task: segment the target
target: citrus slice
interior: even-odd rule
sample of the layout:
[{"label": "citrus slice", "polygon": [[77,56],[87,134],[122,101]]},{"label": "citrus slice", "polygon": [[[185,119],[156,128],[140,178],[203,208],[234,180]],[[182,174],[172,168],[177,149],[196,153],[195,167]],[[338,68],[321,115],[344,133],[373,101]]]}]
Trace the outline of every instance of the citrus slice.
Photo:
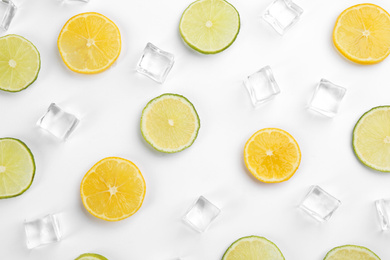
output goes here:
[{"label": "citrus slice", "polygon": [[101,255],[92,253],[87,253],[83,254],[76,258],[75,260],[108,260],[107,258]]},{"label": "citrus slice", "polygon": [[18,92],[28,87],[36,80],[41,67],[40,55],[36,47],[28,40],[18,35],[7,35],[0,38],[0,89],[9,92]]},{"label": "citrus slice", "polygon": [[98,218],[109,221],[118,221],[126,218],[137,212],[141,206],[143,202],[146,190],[145,182],[141,173],[135,164],[128,160],[116,157],[109,157],[99,161],[85,175],[81,183],[81,196],[83,204],[89,213]]},{"label": "citrus slice", "polygon": [[344,246],[336,247],[329,251],[325,257],[324,260],[380,260],[380,258],[373,252],[367,248],[361,246],[351,245],[346,245]]},{"label": "citrus slice", "polygon": [[246,143],[244,151],[244,158],[246,166],[253,176],[262,182],[271,183],[286,181],[295,173],[299,166],[301,158],[301,153],[297,142],[290,134],[283,130],[275,128],[265,128],[255,133]]},{"label": "citrus slice", "polygon": [[10,138],[1,138],[0,141],[0,199],[14,197],[22,194],[30,187],[33,181],[35,173],[35,163],[33,155],[28,147],[21,140]]},{"label": "citrus slice", "polygon": [[143,110],[141,118],[141,131],[143,136],[148,143],[158,151],[168,153],[173,153],[181,151],[191,146],[197,136],[200,126],[200,121],[197,113],[191,102],[183,96],[175,94],[164,94],[151,100]]},{"label": "citrus slice", "polygon": [[179,27],[181,35],[185,42],[192,48],[204,54],[212,54],[220,52],[229,47],[235,40],[239,32],[240,26],[240,19],[239,14],[233,6],[224,0],[199,0],[192,3],[183,13],[181,18]]},{"label": "citrus slice", "polygon": [[333,33],[333,40],[334,44],[341,54],[351,61],[361,64],[372,64],[380,62],[386,58],[390,53],[390,15],[382,8],[373,4],[367,3],[353,6],[343,11],[338,18],[335,25]]},{"label": "citrus slice", "polygon": [[230,247],[228,248],[223,256],[222,260],[259,260],[257,259],[266,260],[283,260],[285,259],[283,255],[279,249],[275,244],[263,237],[255,236],[246,236],[248,237],[243,237],[239,239],[232,243]]},{"label": "citrus slice", "polygon": [[60,54],[67,67],[73,71],[80,73],[90,74],[102,72],[111,66],[115,62],[119,55],[121,50],[121,38],[119,29],[111,20],[99,13],[90,12],[76,15],[68,20],[61,31],[57,42]]},{"label": "citrus slice", "polygon": [[361,116],[354,128],[353,133],[353,139],[352,141],[355,154],[362,163],[371,168],[379,171],[390,172],[390,106],[381,106],[373,108]]}]

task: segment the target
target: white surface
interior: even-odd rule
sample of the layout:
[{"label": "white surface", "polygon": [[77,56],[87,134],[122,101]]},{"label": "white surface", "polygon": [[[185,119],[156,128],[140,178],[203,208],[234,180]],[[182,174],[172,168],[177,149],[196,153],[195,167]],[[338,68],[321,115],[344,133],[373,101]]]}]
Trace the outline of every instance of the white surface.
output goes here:
[{"label": "white surface", "polygon": [[[321,260],[332,247],[347,244],[364,245],[376,252],[383,260],[390,259],[390,233],[381,232],[373,200],[389,196],[390,174],[374,172],[361,165],[352,151],[351,134],[355,123],[364,112],[375,106],[389,104],[390,58],[375,66],[359,66],[348,61],[336,52],[331,40],[332,30],[337,17],[345,8],[361,2],[349,0],[314,1],[296,0],[305,11],[300,21],[282,37],[260,19],[261,13],[271,1],[230,0],[240,13],[242,26],[236,42],[223,53],[207,56],[192,52],[181,39],[177,28],[181,14],[191,1],[175,0],[164,1],[150,0],[92,0],[88,3],[61,4],[53,0],[25,0],[17,2],[19,9],[8,33],[20,34],[33,42],[41,52],[42,66],[37,82],[19,94],[0,92],[0,137],[10,136],[23,140],[33,151],[37,166],[36,176],[30,189],[21,196],[0,201],[0,259],[17,260],[73,259],[85,252],[101,253],[111,260],[135,259],[140,260],[168,259],[179,256],[187,260],[219,260],[229,245],[240,237],[253,234],[264,236],[277,244],[287,260]],[[131,160],[140,168],[146,181],[147,191],[143,206],[134,216],[116,223],[105,222],[95,218],[84,210],[79,193],[80,180],[95,162],[107,156],[120,156]],[[109,70],[97,75],[79,75],[68,70],[60,59],[56,43],[61,28],[71,16],[86,11],[101,12],[117,24],[122,34],[122,52],[116,64]],[[176,154],[162,154],[155,151],[143,140],[139,128],[141,111],[150,99],[167,92],[183,94],[194,104],[201,118],[201,129],[193,147]],[[254,132],[265,127],[277,127],[288,131],[296,138],[302,150],[302,162],[296,174],[287,182],[269,185],[258,182],[250,176],[243,163],[243,148],[246,141]],[[25,248],[23,220],[54,212],[60,212],[65,233],[62,242],[30,251]],[[52,101],[81,118],[80,125],[64,144],[47,138],[34,126]],[[163,50],[174,53],[176,63],[162,86],[135,72],[137,62],[147,42],[151,42]],[[305,108],[320,78],[325,78],[348,89],[337,116],[331,119],[318,116]],[[296,208],[312,184],[317,184],[342,201],[342,205],[327,223],[319,224]],[[255,111],[241,80],[266,65],[271,66],[282,93]],[[182,223],[181,218],[188,208],[199,195],[203,195],[223,210],[206,233],[198,234]],[[390,2],[376,0],[372,1],[390,11]]]}]

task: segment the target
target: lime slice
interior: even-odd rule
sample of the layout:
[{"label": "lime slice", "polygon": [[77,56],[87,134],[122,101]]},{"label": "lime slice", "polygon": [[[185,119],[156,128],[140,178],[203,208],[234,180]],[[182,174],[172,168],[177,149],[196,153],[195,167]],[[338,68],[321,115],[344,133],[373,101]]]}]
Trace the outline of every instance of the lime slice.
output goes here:
[{"label": "lime slice", "polygon": [[148,143],[157,150],[161,152],[170,153],[178,152],[190,147],[196,138],[200,127],[200,121],[197,113],[191,102],[183,96],[175,94],[163,94],[150,101],[143,110],[141,120],[141,131],[143,136]]},{"label": "lime slice", "polygon": [[7,35],[0,38],[0,89],[5,91],[16,92],[23,90],[33,83],[37,78],[40,68],[41,63],[40,60],[40,55],[36,47],[28,40],[18,35]]},{"label": "lime slice", "polygon": [[373,252],[367,248],[361,246],[351,245],[346,245],[344,246],[336,247],[329,251],[325,257],[324,260],[359,260],[380,260],[380,258]]},{"label": "lime slice", "polygon": [[390,106],[381,106],[373,108],[364,114],[357,122],[353,131],[353,147],[356,155],[361,162],[372,169],[385,172],[390,172]]},{"label": "lime slice", "polygon": [[279,249],[275,244],[263,237],[253,236],[246,236],[248,237],[243,237],[235,241],[226,251],[222,259],[223,260],[259,260],[257,259],[266,260],[283,260],[285,259],[283,255]]},{"label": "lime slice", "polygon": [[240,30],[240,19],[239,14],[233,6],[224,0],[199,0],[192,3],[183,13],[181,18],[179,27],[181,35],[186,43],[192,48],[204,54],[214,54],[222,51],[229,47],[235,40]]},{"label": "lime slice", "polygon": [[87,253],[83,254],[76,258],[75,260],[108,260],[107,258],[101,255],[92,253]]},{"label": "lime slice", "polygon": [[35,172],[35,164],[33,155],[27,146],[21,140],[10,138],[1,138],[0,141],[0,199],[14,197],[22,194],[31,186]]}]

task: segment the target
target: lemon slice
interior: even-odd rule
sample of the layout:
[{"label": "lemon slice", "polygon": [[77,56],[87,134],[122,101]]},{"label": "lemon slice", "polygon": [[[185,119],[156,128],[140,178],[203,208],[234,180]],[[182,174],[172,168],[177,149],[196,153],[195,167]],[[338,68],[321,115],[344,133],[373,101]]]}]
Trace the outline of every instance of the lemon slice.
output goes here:
[{"label": "lemon slice", "polygon": [[249,237],[244,237],[237,240],[228,248],[223,256],[222,260],[281,260],[285,259],[283,255],[279,249],[275,244],[263,237],[255,236],[247,236]]},{"label": "lemon slice", "polygon": [[1,138],[0,141],[0,199],[14,197],[22,194],[30,187],[33,181],[35,173],[35,163],[33,155],[28,147],[20,140],[11,138]]},{"label": "lemon slice", "polygon": [[108,157],[95,164],[85,175],[81,183],[81,196],[83,204],[89,213],[98,218],[109,221],[118,221],[126,218],[137,212],[141,206],[143,202],[146,190],[145,182],[141,173],[135,164],[128,160],[116,157]]},{"label": "lemon slice", "polygon": [[373,252],[367,248],[361,246],[351,245],[344,245],[346,246],[342,246],[334,248],[328,252],[324,259],[325,260],[380,260],[380,258]]},{"label": "lemon slice", "polygon": [[390,172],[390,106],[381,106],[373,108],[367,112],[359,119],[354,128],[353,133],[353,141],[352,141],[355,154],[362,163],[371,168],[379,171]]},{"label": "lemon slice", "polygon": [[350,60],[360,64],[372,64],[380,62],[386,58],[390,53],[390,15],[382,8],[376,5],[366,3],[368,4],[361,4],[350,7],[341,13],[336,22],[333,33],[333,40],[334,44],[341,54]]},{"label": "lemon slice", "polygon": [[212,54],[220,52],[229,47],[235,40],[239,32],[240,26],[240,19],[239,14],[233,6],[224,0],[199,0],[192,3],[183,13],[181,18],[179,27],[181,35],[185,42],[192,48],[204,54]]},{"label": "lemon slice", "polygon": [[76,258],[75,260],[108,260],[107,258],[101,255],[92,253],[87,253],[83,254]]},{"label": "lemon slice", "polygon": [[23,90],[32,84],[37,78],[41,66],[40,55],[36,47],[28,40],[18,35],[7,35],[0,38],[0,89],[5,91],[16,92]]},{"label": "lemon slice", "polygon": [[80,73],[90,74],[102,72],[111,66],[115,62],[119,55],[121,50],[121,38],[119,29],[111,20],[99,13],[90,12],[76,15],[68,20],[60,32],[57,43],[60,54],[67,67],[73,71]]},{"label": "lemon slice", "polygon": [[295,173],[299,166],[301,158],[301,153],[297,142],[290,134],[283,130],[275,128],[267,128],[257,131],[247,142],[244,151],[244,159],[247,167],[254,177],[263,182],[270,183],[280,182],[288,180]]},{"label": "lemon slice", "polygon": [[157,150],[162,152],[171,153],[178,152],[190,147],[196,138],[200,127],[200,121],[197,113],[191,102],[183,96],[175,94],[164,94],[150,101],[143,110],[141,120],[141,131],[143,136],[148,143]]}]

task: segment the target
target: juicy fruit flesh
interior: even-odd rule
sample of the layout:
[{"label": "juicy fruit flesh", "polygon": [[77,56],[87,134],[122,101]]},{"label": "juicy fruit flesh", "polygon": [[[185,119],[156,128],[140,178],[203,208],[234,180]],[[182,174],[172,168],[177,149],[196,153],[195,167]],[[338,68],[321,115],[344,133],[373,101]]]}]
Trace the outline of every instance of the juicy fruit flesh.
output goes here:
[{"label": "juicy fruit flesh", "polygon": [[0,198],[5,197],[10,197],[18,195],[27,189],[30,185],[34,176],[35,168],[34,162],[30,153],[25,146],[18,141],[13,139],[0,139]]},{"label": "juicy fruit flesh", "polygon": [[196,112],[191,104],[183,98],[175,95],[165,95],[154,100],[148,104],[143,113],[142,120],[142,130],[145,137],[156,149],[170,152],[179,151],[189,146],[196,137],[199,126],[199,122]]},{"label": "juicy fruit flesh", "polygon": [[0,89],[8,91],[18,91],[24,89],[33,82],[36,78],[40,68],[40,56],[33,44],[21,37],[16,35],[9,35],[0,38]]},{"label": "juicy fruit flesh", "polygon": [[65,25],[59,36],[58,44],[62,58],[69,68],[77,72],[86,73],[92,73],[99,72],[106,69],[113,64],[119,55],[121,47],[121,42],[119,30],[114,23],[107,18],[100,14],[94,13],[84,13],[71,18]]},{"label": "juicy fruit flesh", "polygon": [[89,212],[93,215],[104,220],[115,221],[126,218],[134,214],[141,207],[145,193],[145,185],[143,177],[137,167],[129,161],[124,159],[111,157],[103,159],[89,170],[83,179],[81,186],[81,194],[83,202]]},{"label": "juicy fruit flesh", "polygon": [[365,164],[370,167],[383,171],[390,171],[390,107],[378,107],[380,108],[375,108],[365,114],[358,122],[355,128],[353,144],[358,158]]},{"label": "juicy fruit flesh", "polygon": [[277,182],[286,180],[294,174],[300,163],[300,153],[299,148],[295,140],[290,135],[283,131],[278,129],[263,129],[254,134],[248,141],[245,148],[245,163],[252,174],[261,181],[272,182]]},{"label": "juicy fruit flesh", "polygon": [[285,260],[282,254],[275,244],[264,238],[254,236],[242,238],[233,243],[231,247],[227,250],[222,260],[256,260],[260,259],[265,260]]},{"label": "juicy fruit flesh", "polygon": [[381,61],[390,54],[390,17],[388,13],[378,6],[370,4],[362,4],[347,9],[341,14],[336,24],[334,31],[334,41],[337,48],[348,58],[360,63],[375,63]]},{"label": "juicy fruit flesh", "polygon": [[357,246],[341,246],[343,247],[336,248],[330,251],[327,255],[324,260],[379,260],[381,259],[374,254],[374,253],[367,249],[363,247]]},{"label": "juicy fruit flesh", "polygon": [[240,25],[239,17],[237,12],[228,2],[221,0],[201,0],[193,3],[184,11],[180,24],[180,31],[185,41],[192,47],[206,53],[212,53],[221,51],[230,45],[234,40],[238,32]]}]

